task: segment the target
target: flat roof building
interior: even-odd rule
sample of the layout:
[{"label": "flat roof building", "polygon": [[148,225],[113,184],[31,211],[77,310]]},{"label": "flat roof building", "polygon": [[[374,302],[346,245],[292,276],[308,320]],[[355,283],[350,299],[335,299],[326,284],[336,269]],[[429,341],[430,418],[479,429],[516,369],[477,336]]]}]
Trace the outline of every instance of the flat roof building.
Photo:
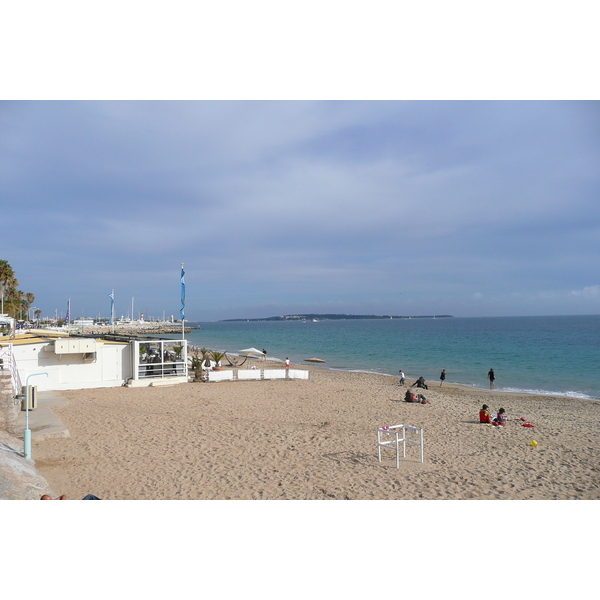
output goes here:
[{"label": "flat roof building", "polygon": [[50,390],[62,390],[125,386],[144,386],[187,382],[187,341],[146,337],[114,335],[107,334],[95,336],[73,335],[45,330],[32,330],[26,333],[9,337],[0,337],[0,357],[5,368],[12,369],[14,391],[18,394],[30,375],[46,371],[48,377],[37,377],[30,383],[37,386],[39,391]]}]

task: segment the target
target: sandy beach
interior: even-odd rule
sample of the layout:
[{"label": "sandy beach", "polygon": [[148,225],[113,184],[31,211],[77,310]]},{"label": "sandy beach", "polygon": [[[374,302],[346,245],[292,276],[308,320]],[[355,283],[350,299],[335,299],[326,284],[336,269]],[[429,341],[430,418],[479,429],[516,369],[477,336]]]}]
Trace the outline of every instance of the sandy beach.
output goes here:
[{"label": "sandy beach", "polygon": [[[97,389],[63,392],[69,403],[54,410],[70,431],[71,438],[52,439],[33,444],[33,455],[38,471],[49,483],[54,493],[78,500],[90,492],[102,499],[348,499],[352,500],[387,499],[600,499],[600,402],[573,398],[511,394],[429,382],[428,405],[403,403],[405,389],[396,377],[335,371],[298,365],[311,371],[311,380],[194,383],[165,387]],[[380,464],[377,454],[377,427],[402,423],[424,428],[424,463],[419,462],[418,447],[410,447],[397,469],[393,452],[386,452]],[[478,412],[484,402],[493,413],[505,407],[509,422],[503,428],[479,424]],[[534,429],[519,426],[520,416],[535,424]]]}]

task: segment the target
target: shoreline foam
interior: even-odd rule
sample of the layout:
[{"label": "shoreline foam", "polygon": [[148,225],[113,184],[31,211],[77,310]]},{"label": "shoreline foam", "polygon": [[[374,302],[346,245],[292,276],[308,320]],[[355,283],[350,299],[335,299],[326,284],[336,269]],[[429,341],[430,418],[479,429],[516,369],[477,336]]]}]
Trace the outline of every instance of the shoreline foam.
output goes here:
[{"label": "shoreline foam", "polygon": [[[581,392],[571,391],[562,392],[558,391],[539,390],[526,388],[498,387],[492,389],[474,384],[456,382],[445,380],[443,387],[447,387],[451,386],[480,391],[484,392],[486,391],[501,392],[508,394],[561,397],[600,401],[600,398],[588,395]],[[357,373],[361,373],[369,375],[379,375],[399,379],[398,375],[373,370],[363,369],[353,369],[341,367],[327,367],[323,366],[322,369],[338,372]],[[430,387],[435,388],[439,386],[439,381],[431,380],[426,384]],[[416,380],[419,377],[407,376],[406,381]]]}]

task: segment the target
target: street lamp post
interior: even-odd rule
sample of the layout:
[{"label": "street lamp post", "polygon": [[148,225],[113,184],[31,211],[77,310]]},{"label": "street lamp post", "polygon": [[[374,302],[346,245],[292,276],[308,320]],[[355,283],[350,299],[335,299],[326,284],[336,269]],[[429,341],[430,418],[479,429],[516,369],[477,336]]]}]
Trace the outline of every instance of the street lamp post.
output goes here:
[{"label": "street lamp post", "polygon": [[30,392],[29,379],[34,376],[43,375],[49,376],[47,372],[42,372],[29,375],[26,379],[26,404],[25,408],[26,412],[26,425],[23,438],[24,440],[24,453],[26,459],[31,459],[31,432],[29,428],[29,422],[28,418],[30,403]]}]

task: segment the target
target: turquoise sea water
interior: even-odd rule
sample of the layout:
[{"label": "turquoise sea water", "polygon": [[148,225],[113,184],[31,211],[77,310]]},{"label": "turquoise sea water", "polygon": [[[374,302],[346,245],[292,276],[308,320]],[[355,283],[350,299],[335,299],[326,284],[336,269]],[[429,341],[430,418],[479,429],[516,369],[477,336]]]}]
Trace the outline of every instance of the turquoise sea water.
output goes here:
[{"label": "turquoise sea water", "polygon": [[224,350],[233,354],[244,348],[253,347],[267,350],[269,357],[301,364],[306,358],[317,357],[326,361],[325,368],[382,373],[396,376],[401,367],[411,383],[417,376],[423,376],[429,382],[437,382],[442,368],[447,370],[447,381],[489,389],[487,374],[491,367],[496,373],[496,389],[508,391],[567,395],[600,399],[600,315],[580,316],[353,320],[326,321],[244,322],[222,322],[188,323],[202,328],[186,336],[191,344],[215,350]]}]

